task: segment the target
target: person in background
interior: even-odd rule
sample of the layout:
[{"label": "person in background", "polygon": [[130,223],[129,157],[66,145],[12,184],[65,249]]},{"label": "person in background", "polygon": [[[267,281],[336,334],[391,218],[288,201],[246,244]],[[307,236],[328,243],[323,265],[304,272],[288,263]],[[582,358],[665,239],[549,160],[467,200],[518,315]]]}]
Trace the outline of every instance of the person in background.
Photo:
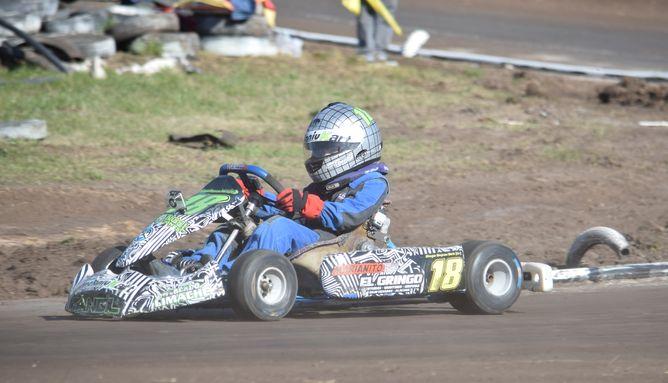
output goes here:
[{"label": "person in background", "polygon": [[[360,12],[357,18],[357,32],[359,43],[359,50],[368,62],[381,61],[387,61],[387,55],[386,51],[391,41],[393,33],[393,29],[383,17],[365,0],[363,0],[361,6]],[[384,5],[391,14],[394,15],[398,6],[398,0],[382,0]]]}]

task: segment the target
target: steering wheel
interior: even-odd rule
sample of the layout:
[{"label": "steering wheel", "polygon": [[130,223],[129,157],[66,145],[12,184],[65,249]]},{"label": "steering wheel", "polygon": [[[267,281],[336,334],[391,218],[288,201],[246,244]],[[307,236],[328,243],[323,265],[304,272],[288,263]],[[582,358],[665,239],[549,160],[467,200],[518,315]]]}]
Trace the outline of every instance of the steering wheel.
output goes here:
[{"label": "steering wheel", "polygon": [[277,180],[267,171],[255,165],[235,164],[225,164],[220,167],[219,175],[226,175],[230,173],[238,175],[251,192],[257,192],[258,190],[255,183],[251,181],[249,174],[262,180],[273,189],[277,193],[279,193],[285,189],[283,185]]},{"label": "steering wheel", "polygon": [[[256,183],[251,180],[249,175],[253,175],[262,180],[266,183],[278,194],[286,188],[267,171],[258,166],[241,164],[225,164],[220,167],[219,174],[222,175],[226,175],[230,173],[237,174],[249,190],[251,192],[251,196],[256,196],[260,198],[265,205],[275,206],[276,202],[259,193]],[[287,216],[293,219],[298,219],[302,216],[300,212],[296,212],[290,213],[282,212],[281,215]]]}]

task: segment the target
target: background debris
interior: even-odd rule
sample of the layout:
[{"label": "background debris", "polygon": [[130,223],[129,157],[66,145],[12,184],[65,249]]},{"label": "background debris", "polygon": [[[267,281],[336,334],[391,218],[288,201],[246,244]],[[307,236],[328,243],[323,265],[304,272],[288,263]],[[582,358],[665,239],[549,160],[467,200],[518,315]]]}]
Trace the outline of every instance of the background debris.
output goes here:
[{"label": "background debris", "polygon": [[639,121],[638,125],[644,127],[668,127],[668,121]]},{"label": "background debris", "polygon": [[76,34],[78,35],[58,36],[58,39],[63,40],[76,47],[80,51],[83,58],[105,57],[104,58],[112,56],[116,53],[117,49],[116,43],[113,38],[104,35],[88,34]]},{"label": "background debris", "polygon": [[174,32],[179,31],[179,19],[175,14],[169,13],[156,13],[154,14],[133,16],[126,18],[111,28],[110,33],[118,42],[125,42],[133,38],[152,32]]},{"label": "background debris", "polygon": [[59,0],[0,0],[0,16],[6,16],[11,14],[22,15],[32,14],[40,18],[50,17],[56,14],[57,10],[58,10]]},{"label": "background debris", "polygon": [[97,24],[95,17],[89,14],[81,14],[79,15],[75,15],[69,18],[52,20],[48,21],[44,24],[44,30],[49,33],[68,34],[77,34],[92,33],[96,32]]},{"label": "background debris", "polygon": [[[139,54],[144,54],[159,53],[160,56],[178,58],[191,56],[195,56],[200,48],[200,39],[198,35],[192,32],[182,33],[174,33],[166,32],[157,33],[153,32],[142,36],[134,40],[130,45],[129,49],[132,53]],[[160,52],[153,52],[156,48]]]},{"label": "background debris", "polygon": [[170,134],[168,140],[172,143],[181,145],[192,148],[205,150],[218,147],[233,148],[237,143],[237,137],[233,133],[221,130],[218,136],[208,133],[186,136],[174,134]]},{"label": "background debris", "polygon": [[240,57],[245,56],[273,56],[278,55],[279,51],[277,44],[269,38],[246,36],[207,36],[202,39],[202,50],[224,56]]},{"label": "background debris", "polygon": [[48,134],[47,131],[47,125],[45,121],[34,119],[32,120],[0,122],[0,139],[21,139],[40,140],[46,138]]},{"label": "background debris", "polygon": [[143,64],[132,64],[132,65],[116,69],[116,73],[119,74],[129,73],[151,75],[165,70],[177,68],[180,62],[175,58],[155,58]]},{"label": "background debris", "polygon": [[[41,18],[38,16],[33,14],[15,15],[4,15],[4,16],[0,14],[0,16],[13,25],[17,28],[29,34],[38,32],[40,30],[42,23]],[[8,29],[0,27],[0,38],[14,37],[14,33]]]}]

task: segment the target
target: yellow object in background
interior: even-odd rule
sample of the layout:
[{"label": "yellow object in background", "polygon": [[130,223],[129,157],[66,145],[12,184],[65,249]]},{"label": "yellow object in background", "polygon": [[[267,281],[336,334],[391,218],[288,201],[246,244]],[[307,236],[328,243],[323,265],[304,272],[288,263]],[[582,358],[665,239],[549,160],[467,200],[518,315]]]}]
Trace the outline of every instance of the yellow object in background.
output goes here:
[{"label": "yellow object in background", "polygon": [[[384,5],[381,0],[364,0],[383,18],[397,35],[402,35],[402,30],[394,17]],[[361,0],[342,0],[342,5],[351,12],[357,16],[361,13]]]},{"label": "yellow object in background", "polygon": [[183,0],[179,1],[172,6],[174,8],[180,7],[196,2],[204,4],[215,7],[226,9],[233,11],[234,7],[229,0]]},{"label": "yellow object in background", "polygon": [[352,13],[358,17],[361,11],[361,0],[342,0],[342,4],[346,9]]},{"label": "yellow object in background", "polygon": [[381,15],[390,26],[394,32],[398,35],[402,35],[402,30],[392,14],[389,11],[382,2],[381,0],[366,0],[369,4],[377,13]]}]

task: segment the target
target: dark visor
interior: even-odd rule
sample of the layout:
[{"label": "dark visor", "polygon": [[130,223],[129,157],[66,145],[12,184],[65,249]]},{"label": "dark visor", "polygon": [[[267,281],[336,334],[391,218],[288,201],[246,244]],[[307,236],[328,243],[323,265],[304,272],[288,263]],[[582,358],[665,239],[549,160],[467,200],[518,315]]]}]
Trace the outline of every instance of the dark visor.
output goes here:
[{"label": "dark visor", "polygon": [[339,153],[348,150],[355,148],[360,143],[356,142],[346,142],[324,141],[317,142],[312,142],[304,145],[305,147],[307,158],[323,158],[330,155]]}]

